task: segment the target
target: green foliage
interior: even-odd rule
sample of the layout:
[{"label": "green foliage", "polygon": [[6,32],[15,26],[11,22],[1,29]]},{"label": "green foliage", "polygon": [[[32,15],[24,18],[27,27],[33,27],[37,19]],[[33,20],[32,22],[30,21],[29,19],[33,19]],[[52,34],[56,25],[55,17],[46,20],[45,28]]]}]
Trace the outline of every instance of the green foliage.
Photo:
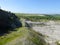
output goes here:
[{"label": "green foliage", "polygon": [[[4,33],[8,33],[7,32],[12,30],[16,28],[21,27],[22,27],[22,25],[17,16],[13,13],[0,9],[0,35],[3,35]],[[10,30],[10,29],[11,29],[11,30]]]},{"label": "green foliage", "polygon": [[15,14],[19,17],[17,18],[23,18],[27,20],[36,21],[44,21],[55,20],[53,21],[57,20],[60,20],[60,15],[51,15],[43,14],[45,16],[39,16],[42,15],[42,14],[21,14],[17,13]]}]

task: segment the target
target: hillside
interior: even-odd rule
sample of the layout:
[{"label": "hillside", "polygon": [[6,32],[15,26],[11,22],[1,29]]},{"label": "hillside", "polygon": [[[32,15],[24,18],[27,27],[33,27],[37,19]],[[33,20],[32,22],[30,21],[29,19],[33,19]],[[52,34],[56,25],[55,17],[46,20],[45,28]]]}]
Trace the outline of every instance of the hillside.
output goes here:
[{"label": "hillside", "polygon": [[[44,39],[44,36],[43,35],[36,32],[31,29],[30,29],[27,27],[22,27],[23,22],[22,24],[20,20],[14,13],[13,13],[6,11],[5,11],[1,9],[0,10],[0,38],[1,42],[0,40],[0,45],[45,45],[46,43]],[[2,36],[2,34],[3,34],[3,35]],[[42,37],[43,37],[43,38],[42,39]]]},{"label": "hillside", "polygon": [[[31,28],[30,27],[28,28],[28,26],[26,27],[27,24],[26,25],[24,21],[31,21],[31,22],[45,22],[48,23],[48,26],[49,26],[49,21],[54,21],[55,22],[56,21],[57,24],[59,23],[57,21],[60,21],[60,18],[59,15],[46,15],[44,14],[43,16],[42,14],[16,14],[6,11],[0,9],[0,39],[1,41],[0,41],[0,45],[49,45],[47,42],[49,42],[44,38],[49,37],[43,34],[44,34],[39,32],[40,29],[40,27],[45,27],[43,26],[43,23],[42,23],[42,26],[40,26],[40,24],[37,24],[37,26],[40,26],[38,29],[35,27],[34,30]],[[41,31],[42,29],[45,30],[45,29],[41,28]],[[51,28],[48,28],[48,29],[51,29],[52,30]],[[37,29],[37,31],[35,31]],[[3,34],[2,36],[1,34]],[[59,45],[59,42],[58,45]],[[47,30],[47,28],[46,29]],[[48,33],[47,31],[46,31]],[[2,33],[2,32],[4,32]],[[59,17],[59,18],[58,17]],[[60,24],[60,23],[59,24]],[[33,25],[33,24],[32,24]],[[36,26],[36,25],[35,25]],[[46,25],[45,26],[46,26]],[[44,32],[44,31],[43,32]],[[4,34],[3,34],[4,33]],[[47,41],[47,42],[46,42]]]},{"label": "hillside", "polygon": [[[23,28],[19,28],[18,30],[11,33],[5,36],[5,38],[1,37],[0,40],[3,40],[1,41],[0,41],[0,45],[46,45],[46,42],[44,40],[44,36],[43,35],[36,32],[25,27],[21,27]],[[43,38],[42,39],[42,37],[43,37]],[[3,38],[4,39],[2,39],[2,38]],[[12,41],[12,39],[13,39],[13,40]]]}]

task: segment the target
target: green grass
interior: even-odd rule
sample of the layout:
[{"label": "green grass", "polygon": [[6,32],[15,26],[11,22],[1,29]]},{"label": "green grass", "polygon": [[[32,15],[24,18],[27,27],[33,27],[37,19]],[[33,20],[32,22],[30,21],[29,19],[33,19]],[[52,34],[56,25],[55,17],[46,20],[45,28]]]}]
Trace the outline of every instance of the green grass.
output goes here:
[{"label": "green grass", "polygon": [[[42,22],[40,21],[45,22],[46,22],[50,20],[56,21],[60,21],[60,14],[51,14],[53,15],[49,14],[29,14],[19,13],[15,13],[16,15],[19,19],[22,18],[33,21],[37,21]],[[40,16],[43,15],[45,16]]]},{"label": "green grass", "polygon": [[3,45],[11,41],[12,40],[13,40],[18,37],[23,37],[26,32],[27,34],[27,32],[24,27],[17,29],[17,31],[14,31],[9,34],[3,35],[5,36],[0,36],[0,45]]},{"label": "green grass", "polygon": [[[45,45],[47,43],[41,37],[45,37],[41,34],[37,32],[36,32],[34,30],[30,29],[27,28],[27,27],[22,27],[17,29],[17,31],[14,31],[9,34],[7,34],[3,36],[0,36],[0,45],[5,45],[5,44],[8,44],[9,42],[12,42],[12,40],[14,40],[17,39],[19,37],[19,39],[21,39],[26,37],[28,37],[26,38],[27,41],[31,41],[29,43],[32,42],[33,44],[35,44],[35,45]],[[22,45],[23,42],[20,41],[20,43],[17,43],[17,45],[20,45],[21,44]],[[31,45],[29,44],[29,45]],[[41,37],[40,37],[41,36]]]}]

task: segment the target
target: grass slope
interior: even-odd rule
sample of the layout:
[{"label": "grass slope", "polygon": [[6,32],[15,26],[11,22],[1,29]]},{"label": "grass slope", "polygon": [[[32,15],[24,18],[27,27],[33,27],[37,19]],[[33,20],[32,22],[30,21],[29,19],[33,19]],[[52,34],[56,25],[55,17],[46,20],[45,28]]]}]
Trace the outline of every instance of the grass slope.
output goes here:
[{"label": "grass slope", "polygon": [[18,29],[16,30],[18,31],[14,31],[9,34],[4,35],[6,36],[1,36],[0,38],[1,42],[0,40],[0,45],[46,45],[46,43],[42,37],[45,37],[40,34],[32,30],[25,27],[23,27]]}]

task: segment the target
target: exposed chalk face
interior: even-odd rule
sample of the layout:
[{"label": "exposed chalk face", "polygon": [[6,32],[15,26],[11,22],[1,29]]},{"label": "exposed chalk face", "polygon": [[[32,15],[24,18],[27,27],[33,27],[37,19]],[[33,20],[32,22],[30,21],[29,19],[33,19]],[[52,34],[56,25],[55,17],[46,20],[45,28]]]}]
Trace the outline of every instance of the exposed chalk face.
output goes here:
[{"label": "exposed chalk face", "polygon": [[[35,31],[40,33],[46,36],[45,39],[46,42],[50,44],[48,45],[57,45],[56,42],[58,41],[60,41],[60,25],[58,23],[60,22],[57,23],[53,21],[50,21],[46,23],[48,25],[42,26],[37,26],[39,25],[35,26],[32,26],[32,29],[35,30]],[[59,42],[59,43],[60,43],[60,42]]]}]

